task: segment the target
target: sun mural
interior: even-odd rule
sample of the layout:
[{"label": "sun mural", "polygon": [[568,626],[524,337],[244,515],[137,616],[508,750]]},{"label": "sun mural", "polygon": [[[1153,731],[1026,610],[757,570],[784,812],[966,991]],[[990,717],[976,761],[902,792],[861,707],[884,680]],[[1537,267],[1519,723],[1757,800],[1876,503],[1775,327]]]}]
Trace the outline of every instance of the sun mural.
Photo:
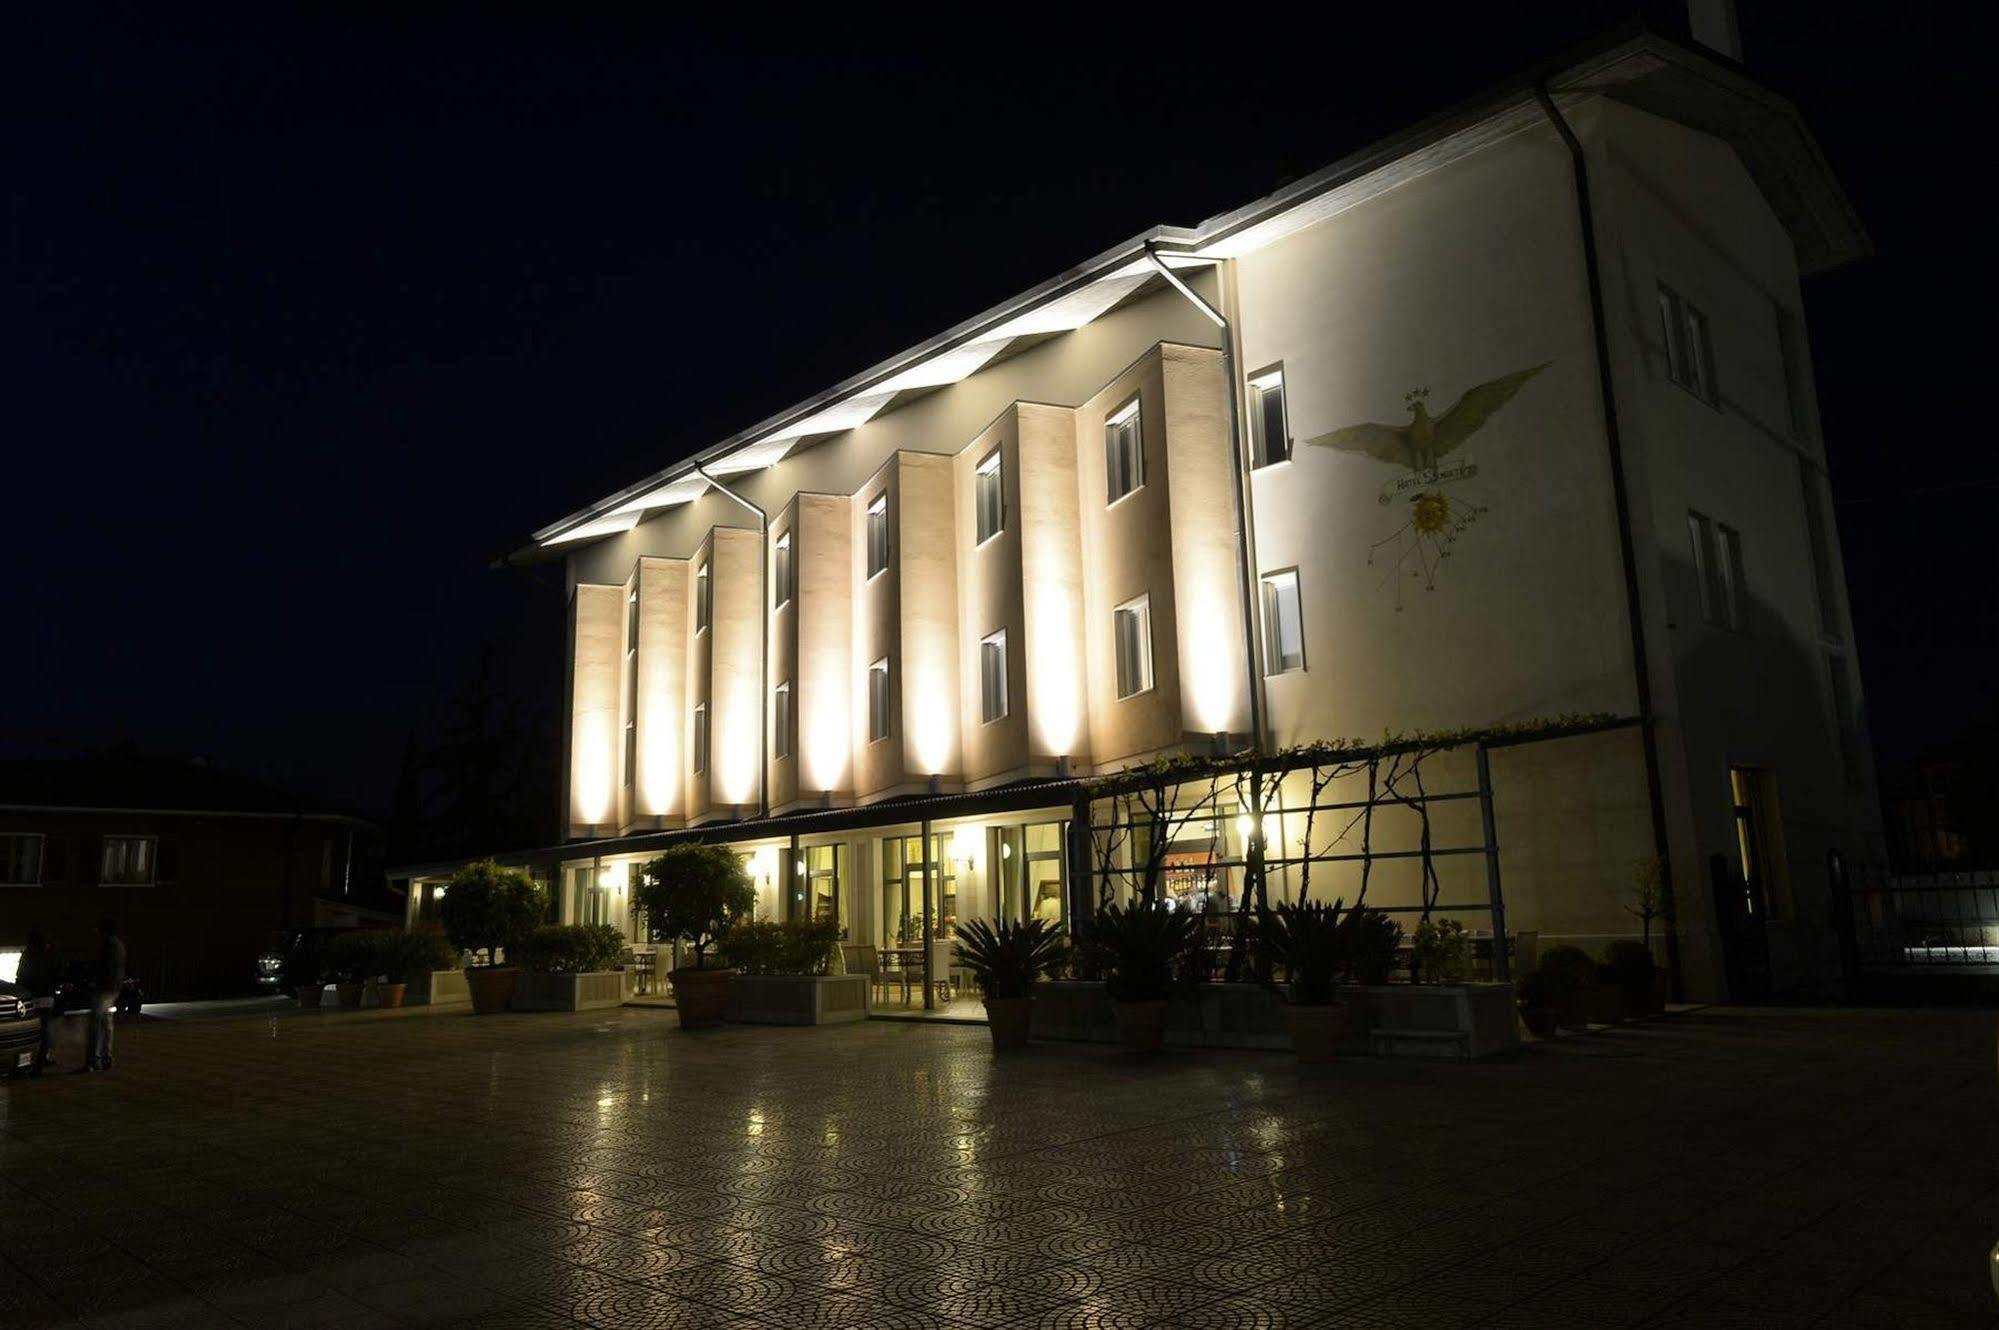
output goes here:
[{"label": "sun mural", "polygon": [[1432,417],[1427,410],[1428,387],[1418,387],[1404,394],[1404,405],[1412,414],[1408,423],[1398,426],[1370,422],[1353,425],[1308,440],[1308,444],[1361,454],[1405,468],[1408,472],[1384,483],[1377,498],[1378,505],[1395,510],[1402,520],[1394,530],[1369,546],[1368,566],[1385,568],[1384,586],[1393,586],[1398,612],[1406,583],[1419,581],[1425,590],[1434,590],[1439,569],[1461,535],[1489,510],[1464,483],[1478,476],[1478,467],[1464,456],[1447,465],[1442,460],[1465,445],[1521,389],[1552,362],[1544,362],[1468,389],[1442,416]]}]

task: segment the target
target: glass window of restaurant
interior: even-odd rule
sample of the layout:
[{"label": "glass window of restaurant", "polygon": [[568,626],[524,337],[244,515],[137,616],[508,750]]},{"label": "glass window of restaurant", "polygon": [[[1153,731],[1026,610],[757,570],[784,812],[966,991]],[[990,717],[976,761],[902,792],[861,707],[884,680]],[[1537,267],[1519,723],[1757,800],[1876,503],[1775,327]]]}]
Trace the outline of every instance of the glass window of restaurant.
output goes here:
[{"label": "glass window of restaurant", "polygon": [[844,843],[801,847],[792,865],[793,884],[787,902],[788,918],[818,921],[833,921],[839,926],[841,939],[849,937],[852,913],[846,890],[847,872],[847,850]]},{"label": "glass window of restaurant", "polygon": [[[898,835],[881,841],[881,909],[878,916],[879,944],[885,948],[921,946],[924,916],[922,841],[920,835]],[[933,900],[931,937],[949,940],[957,918],[957,877],[947,835],[933,833],[931,859],[937,896]]]},{"label": "glass window of restaurant", "polygon": [[1065,825],[1061,821],[993,829],[994,848],[989,849],[988,862],[997,865],[998,912],[1001,918],[1022,922],[1037,917],[1059,930],[1066,920],[1066,864],[1063,850]]}]

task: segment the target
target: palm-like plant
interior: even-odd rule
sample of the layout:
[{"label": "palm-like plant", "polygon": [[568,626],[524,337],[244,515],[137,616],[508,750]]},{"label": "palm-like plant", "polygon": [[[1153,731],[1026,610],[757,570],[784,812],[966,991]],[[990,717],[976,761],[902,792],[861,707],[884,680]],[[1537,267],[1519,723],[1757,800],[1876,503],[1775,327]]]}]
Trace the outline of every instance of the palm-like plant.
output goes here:
[{"label": "palm-like plant", "polygon": [[1344,910],[1343,898],[1329,905],[1319,903],[1281,904],[1274,910],[1261,911],[1258,922],[1258,941],[1265,955],[1274,963],[1286,967],[1293,1003],[1302,1006],[1329,1006],[1336,1001],[1335,984],[1350,955],[1360,914]]},{"label": "palm-like plant", "polygon": [[1158,903],[1136,903],[1128,907],[1111,905],[1101,909],[1090,926],[1090,941],[1101,948],[1111,967],[1107,984],[1111,997],[1118,1002],[1164,1001],[1170,991],[1176,963],[1195,943],[1203,922],[1199,914]]},{"label": "palm-like plant", "polygon": [[1043,919],[1035,918],[1022,923],[1004,919],[992,925],[980,919],[959,925],[955,930],[954,958],[970,972],[982,995],[989,1001],[1030,997],[1032,984],[1061,965],[1066,944],[1064,938]]}]

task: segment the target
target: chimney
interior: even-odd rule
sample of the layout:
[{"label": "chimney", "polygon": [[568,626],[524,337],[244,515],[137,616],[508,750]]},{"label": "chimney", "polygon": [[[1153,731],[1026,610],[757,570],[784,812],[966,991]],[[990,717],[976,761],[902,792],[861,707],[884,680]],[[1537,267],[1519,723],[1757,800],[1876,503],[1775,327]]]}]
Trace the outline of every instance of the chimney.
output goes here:
[{"label": "chimney", "polygon": [[1741,38],[1735,0],[1688,0],[1687,11],[1691,35],[1695,41],[1739,63],[1742,59]]}]

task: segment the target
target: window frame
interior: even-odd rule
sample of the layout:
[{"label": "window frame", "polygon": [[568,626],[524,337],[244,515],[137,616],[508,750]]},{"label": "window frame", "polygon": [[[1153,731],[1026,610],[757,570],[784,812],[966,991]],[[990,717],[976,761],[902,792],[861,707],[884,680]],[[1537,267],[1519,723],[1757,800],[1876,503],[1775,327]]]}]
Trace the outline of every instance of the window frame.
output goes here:
[{"label": "window frame", "polygon": [[695,623],[694,632],[697,637],[709,629],[712,618],[712,594],[711,559],[704,559],[697,567],[695,573]]},{"label": "window frame", "polygon": [[773,726],[772,751],[772,760],[782,760],[792,756],[793,722],[793,691],[791,679],[780,682],[773,690],[772,705]]},{"label": "window frame", "polygon": [[795,564],[793,558],[792,532],[788,529],[778,535],[773,542],[772,611],[780,610],[791,603],[795,592]]},{"label": "window frame", "polygon": [[[887,509],[888,494],[884,490],[870,501],[865,509],[866,579],[869,583],[887,571],[892,561],[891,545]],[[879,522],[879,564],[877,560],[877,522]]]},{"label": "window frame", "polygon": [[[1136,393],[1105,417],[1106,508],[1113,507],[1144,488],[1146,477],[1142,415],[1142,394]],[[1113,440],[1119,437],[1118,432],[1127,424],[1131,425],[1131,483],[1123,490],[1115,489],[1122,467],[1113,465],[1113,456],[1122,457],[1122,448],[1114,446]]]},{"label": "window frame", "polygon": [[[1262,573],[1260,577],[1264,670],[1266,677],[1274,677],[1307,670],[1306,636],[1303,621],[1302,592],[1299,568],[1293,566]],[[1297,624],[1297,655],[1295,664],[1286,664],[1278,634],[1277,616],[1273,612],[1273,596],[1282,594],[1279,588],[1288,585]]]},{"label": "window frame", "polygon": [[[105,834],[101,839],[99,856],[98,885],[118,887],[149,887],[158,885],[159,859],[159,836],[150,834],[119,834]],[[145,860],[146,874],[144,880],[107,877],[108,859],[114,843],[136,843],[146,846]]]},{"label": "window frame", "polygon": [[[1150,692],[1156,687],[1156,674],[1153,656],[1152,625],[1148,591],[1116,606],[1112,609],[1114,685],[1117,701],[1127,701]],[[1122,653],[1123,639],[1120,626],[1128,614],[1137,614],[1141,629],[1135,640],[1139,649],[1138,664],[1142,665],[1143,682],[1126,691],[1126,667]]]},{"label": "window frame", "polygon": [[[1004,628],[984,636],[979,643],[980,673],[980,712],[982,725],[989,725],[1006,719],[1010,713],[1010,680],[1007,659],[1007,634]],[[995,693],[987,662],[997,660],[997,711],[992,708]]]},{"label": "window frame", "polygon": [[[867,698],[867,715],[869,744],[883,742],[890,738],[893,732],[892,717],[892,692],[890,672],[891,666],[889,657],[885,656],[870,663],[868,667]],[[877,676],[880,680],[879,700],[877,694]]]},{"label": "window frame", "polygon": [[[30,888],[44,885],[48,839],[45,833],[20,831],[0,832],[0,841],[13,842],[33,842],[32,877],[17,880],[11,876],[0,877],[0,888]],[[20,860],[11,852],[0,863],[6,864],[5,873],[10,874],[18,870],[14,867]]]},{"label": "window frame", "polygon": [[1748,592],[1743,554],[1741,533],[1738,528],[1717,521],[1714,525],[1716,534],[1716,549],[1722,563],[1718,570],[1725,618],[1721,625],[1737,632],[1746,632],[1748,620]]},{"label": "window frame", "polygon": [[690,729],[691,769],[694,775],[706,775],[710,756],[710,717],[708,705],[705,701],[696,704],[693,710]]},{"label": "window frame", "polygon": [[[982,546],[1006,530],[1005,472],[1003,446],[996,446],[973,469],[973,495],[975,548]],[[992,489],[991,512],[992,525],[987,527],[988,511],[985,486],[990,479]]]},{"label": "window frame", "polygon": [[[1251,397],[1250,425],[1251,443],[1250,467],[1253,472],[1281,465],[1292,460],[1293,450],[1288,413],[1288,389],[1282,362],[1277,362],[1248,377],[1246,381]],[[1264,408],[1265,395],[1271,390],[1273,379],[1278,398],[1278,415],[1282,448],[1281,455],[1271,456],[1269,447]]]}]

